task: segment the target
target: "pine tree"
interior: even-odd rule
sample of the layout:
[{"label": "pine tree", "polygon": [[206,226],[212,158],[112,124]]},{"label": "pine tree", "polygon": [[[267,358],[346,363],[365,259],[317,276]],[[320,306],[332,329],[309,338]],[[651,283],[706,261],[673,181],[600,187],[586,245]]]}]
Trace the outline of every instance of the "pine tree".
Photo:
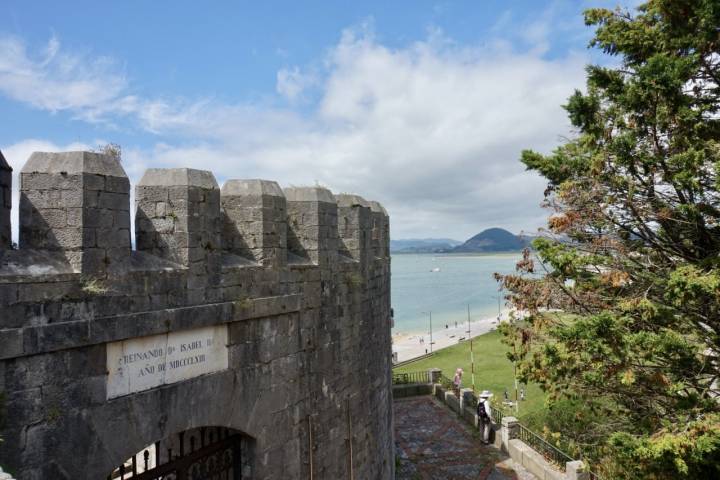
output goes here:
[{"label": "pine tree", "polygon": [[[565,106],[577,134],[549,155],[524,150],[521,161],[547,179],[546,204],[552,210],[548,230],[554,234],[533,243],[541,268],[528,252],[518,266],[519,274],[499,277],[509,292],[509,302],[528,313],[527,319],[503,327],[525,380],[537,382],[548,391],[551,403],[569,399],[578,407],[565,429],[576,433],[575,444],[611,478],[720,478],[720,230],[720,2],[716,0],[650,0],[632,13],[625,10],[592,9],[585,12],[585,24],[597,27],[591,45],[614,57],[613,66],[588,66],[586,92],[575,91]],[[574,421],[583,425],[582,433],[570,423]]]}]

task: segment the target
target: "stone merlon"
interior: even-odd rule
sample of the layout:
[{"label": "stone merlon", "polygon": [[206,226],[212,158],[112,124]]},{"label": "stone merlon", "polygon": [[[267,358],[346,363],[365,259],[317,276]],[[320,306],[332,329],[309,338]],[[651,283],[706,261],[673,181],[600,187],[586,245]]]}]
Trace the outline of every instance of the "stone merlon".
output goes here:
[{"label": "stone merlon", "polygon": [[285,194],[275,181],[257,179],[235,180],[226,181],[221,190],[223,249],[227,251],[266,266],[281,266],[287,263],[287,215]]},{"label": "stone merlon", "polygon": [[105,271],[110,264],[121,260],[129,255],[131,246],[130,237],[129,181],[118,159],[111,156],[96,153],[79,151],[58,153],[34,152],[20,172],[20,248],[61,252],[75,270],[84,273],[96,273]]}]

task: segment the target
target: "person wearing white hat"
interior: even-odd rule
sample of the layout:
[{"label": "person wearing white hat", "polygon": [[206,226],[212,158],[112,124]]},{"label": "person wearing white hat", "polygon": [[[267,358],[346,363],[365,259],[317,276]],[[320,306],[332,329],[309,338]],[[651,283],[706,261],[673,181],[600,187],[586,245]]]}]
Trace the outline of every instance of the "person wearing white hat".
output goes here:
[{"label": "person wearing white hat", "polygon": [[493,395],[492,393],[487,390],[483,390],[478,396],[477,412],[478,420],[478,428],[482,430],[482,435],[483,443],[487,445],[489,442],[489,435],[491,427],[491,410],[489,400]]}]

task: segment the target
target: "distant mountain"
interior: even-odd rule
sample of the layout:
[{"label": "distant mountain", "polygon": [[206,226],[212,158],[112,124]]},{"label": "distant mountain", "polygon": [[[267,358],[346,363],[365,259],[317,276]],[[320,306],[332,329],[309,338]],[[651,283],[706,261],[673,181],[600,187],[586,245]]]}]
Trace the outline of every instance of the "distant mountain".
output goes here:
[{"label": "distant mountain", "polygon": [[394,253],[442,253],[451,251],[455,247],[463,243],[457,240],[441,238],[439,239],[431,238],[426,238],[424,239],[408,239],[390,240],[390,250]]},{"label": "distant mountain", "polygon": [[519,251],[531,245],[531,241],[538,237],[525,234],[515,235],[508,231],[501,228],[491,228],[485,230],[469,239],[464,243],[456,240],[443,238],[405,239],[391,240],[390,247],[392,253],[475,253],[498,252],[510,252]]},{"label": "distant mountain", "polygon": [[534,237],[526,235],[521,236],[515,235],[508,231],[501,228],[491,228],[485,230],[471,238],[462,244],[452,249],[451,253],[471,253],[494,252],[504,252],[519,251],[528,246],[529,246]]}]

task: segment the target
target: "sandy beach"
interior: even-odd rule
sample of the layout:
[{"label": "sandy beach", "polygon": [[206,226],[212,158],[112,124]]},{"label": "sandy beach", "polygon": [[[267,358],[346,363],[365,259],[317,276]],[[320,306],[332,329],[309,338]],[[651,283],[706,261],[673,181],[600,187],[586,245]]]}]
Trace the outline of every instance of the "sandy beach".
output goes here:
[{"label": "sandy beach", "polygon": [[[468,334],[468,323],[464,322],[452,323],[446,329],[444,324],[438,329],[433,329],[433,351],[453,345],[467,339],[487,332],[497,327],[497,317],[493,316],[473,321],[470,324],[470,337]],[[430,352],[430,336],[427,332],[426,334],[397,332],[393,334],[393,344],[392,349],[394,353],[397,352],[397,361],[400,362],[420,356]],[[509,309],[505,309],[502,313],[501,319],[508,319]]]}]

